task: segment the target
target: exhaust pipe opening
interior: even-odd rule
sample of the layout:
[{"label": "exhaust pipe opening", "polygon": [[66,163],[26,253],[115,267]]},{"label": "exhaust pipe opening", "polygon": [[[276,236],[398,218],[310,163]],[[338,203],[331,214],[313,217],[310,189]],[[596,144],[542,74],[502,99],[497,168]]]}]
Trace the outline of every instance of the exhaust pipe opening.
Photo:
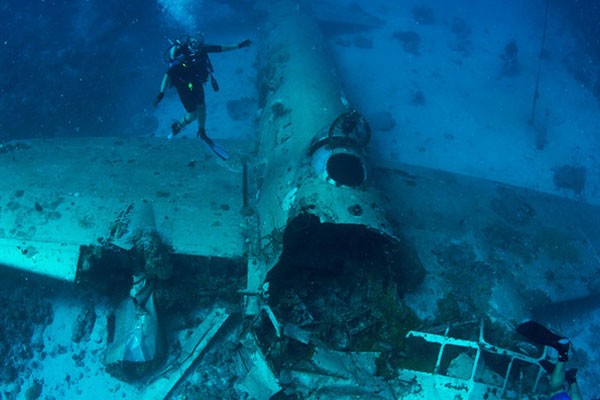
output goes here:
[{"label": "exhaust pipe opening", "polygon": [[337,184],[352,187],[357,187],[363,184],[366,180],[366,173],[363,161],[361,158],[353,154],[343,153],[332,154],[327,161],[326,168],[328,176]]},{"label": "exhaust pipe opening", "polygon": [[371,130],[366,120],[357,111],[353,110],[339,115],[327,131],[321,130],[313,139],[308,151],[314,169],[317,175],[339,186],[358,187],[364,184],[367,178],[366,162],[363,156],[364,151],[370,140]]}]

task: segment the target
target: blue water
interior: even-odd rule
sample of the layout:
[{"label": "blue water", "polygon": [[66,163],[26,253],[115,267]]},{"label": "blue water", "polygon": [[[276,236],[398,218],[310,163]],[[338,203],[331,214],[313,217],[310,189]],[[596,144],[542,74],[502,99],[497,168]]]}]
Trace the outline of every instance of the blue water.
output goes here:
[{"label": "blue water", "polygon": [[[234,43],[247,37],[260,41],[261,14],[252,8],[252,1],[105,0],[101,1],[21,1],[9,0],[0,5],[0,78],[0,143],[14,139],[73,136],[166,135],[161,127],[169,117],[152,108],[151,103],[157,93],[165,68],[163,54],[170,40],[188,33],[204,32],[208,41],[219,43]],[[405,20],[413,7],[384,0],[374,1],[355,1],[364,10],[382,19],[382,25],[399,32],[413,30],[426,39],[428,26],[440,26],[459,17],[470,24],[469,35],[488,35],[498,42],[489,48],[496,62],[488,71],[476,71],[495,75],[502,71],[502,53],[514,37],[519,48],[519,58],[527,53],[539,55],[543,32],[545,11],[548,3],[549,25],[542,57],[559,65],[587,92],[600,103],[600,5],[597,0],[565,0],[497,1],[477,2],[465,0],[413,2],[415,6],[422,6],[423,13],[411,17],[419,20],[418,28],[402,26],[397,20]],[[340,1],[339,7],[329,0],[330,7],[316,7],[333,48],[341,49],[348,35],[366,35],[373,40],[372,51],[378,51],[377,28],[356,24],[342,25],[333,23],[330,12],[338,10],[340,19],[353,17],[350,1]],[[358,81],[344,82],[350,99],[370,114],[382,115],[380,104],[398,102],[379,91],[381,86]],[[427,52],[426,40],[419,49],[399,45],[396,52],[379,56],[389,65],[404,62],[407,53],[417,57]],[[425,105],[435,102],[435,93],[424,92],[417,85],[409,90],[411,103]],[[364,60],[339,57],[342,78],[356,76],[356,70],[349,71]],[[374,121],[384,132],[403,122],[392,113],[391,118]],[[455,43],[457,52],[467,60],[476,51],[466,42]],[[448,43],[456,40],[458,34],[448,25]],[[251,69],[254,60],[246,60],[238,68]],[[562,93],[544,91],[545,98],[560,97]],[[369,46],[369,42],[358,40],[348,46]],[[534,73],[528,81],[532,86],[527,93],[533,95]],[[523,70],[516,70],[514,80],[523,77]],[[506,74],[501,82],[511,82],[512,74]],[[391,72],[386,78],[392,83],[394,78]],[[533,27],[537,35],[527,36]],[[543,75],[546,82],[554,77]],[[226,102],[227,97],[215,101]],[[537,57],[531,64],[537,66]]]},{"label": "blue water", "polygon": [[[37,1],[31,2],[7,1],[0,6],[0,34],[2,74],[0,124],[0,139],[19,138],[88,135],[115,135],[132,132],[131,119],[148,108],[157,91],[165,67],[162,56],[170,38],[176,37],[204,24],[215,25],[209,20],[217,13],[227,12],[227,6],[191,1],[188,7],[180,8],[176,2],[120,1],[112,0],[100,2],[76,1]],[[240,23],[233,24],[237,17],[225,22],[232,25],[219,27],[218,35],[239,29]],[[246,16],[238,16],[242,21]]]},{"label": "blue water", "polygon": [[[248,2],[180,1],[159,0],[158,3],[139,0],[124,2],[113,0],[99,2],[77,1],[43,1],[21,2],[12,0],[3,3],[0,10],[0,61],[2,69],[0,120],[0,135],[1,139],[50,136],[135,134],[154,127],[154,122],[146,120],[137,130],[131,127],[131,117],[142,115],[153,97],[163,69],[162,56],[168,39],[189,31],[200,30],[217,39],[237,32],[254,37],[260,19],[248,16]],[[582,1],[550,0],[551,14],[561,14],[570,25],[578,39],[578,51],[589,56],[580,66],[580,79],[600,96],[600,87],[597,63],[600,56],[599,29],[600,6],[593,0]],[[454,11],[464,17],[508,2],[489,2],[475,6],[467,1],[455,3]],[[545,1],[529,1],[525,7],[533,14],[543,15]],[[514,1],[516,12],[522,13],[524,6]],[[374,2],[365,2],[364,9],[374,9]],[[394,15],[389,13],[387,23],[393,24]],[[434,8],[436,2],[424,2]],[[384,6],[393,13],[394,7]]]}]

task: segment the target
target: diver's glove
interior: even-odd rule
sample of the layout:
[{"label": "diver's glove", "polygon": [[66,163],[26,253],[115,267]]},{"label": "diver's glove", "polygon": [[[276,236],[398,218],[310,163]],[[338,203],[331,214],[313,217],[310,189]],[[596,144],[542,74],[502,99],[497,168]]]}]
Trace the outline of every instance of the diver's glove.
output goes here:
[{"label": "diver's glove", "polygon": [[210,81],[212,88],[214,92],[218,92],[220,88],[218,83],[216,79],[211,73],[210,77]]},{"label": "diver's glove", "polygon": [[247,39],[243,41],[237,44],[237,45],[239,49],[247,47],[248,47],[253,43],[248,39]]},{"label": "diver's glove", "polygon": [[159,94],[158,94],[153,102],[153,106],[155,107],[159,106],[158,105],[164,97],[164,92],[159,92]]}]

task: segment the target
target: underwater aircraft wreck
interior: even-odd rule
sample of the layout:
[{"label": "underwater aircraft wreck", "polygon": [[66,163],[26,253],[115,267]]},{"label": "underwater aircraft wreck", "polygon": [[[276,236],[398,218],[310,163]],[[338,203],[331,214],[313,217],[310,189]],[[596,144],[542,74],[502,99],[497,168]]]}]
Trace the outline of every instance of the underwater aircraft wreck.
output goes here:
[{"label": "underwater aircraft wreck", "polygon": [[[510,323],[542,305],[595,292],[590,280],[598,258],[591,245],[600,235],[593,223],[597,208],[488,181],[408,165],[384,166],[372,164],[367,152],[371,134],[368,122],[349,103],[316,20],[296,3],[283,0],[271,5],[259,50],[257,151],[224,162],[214,157],[199,158],[198,149],[182,140],[166,143],[155,138],[43,139],[7,144],[0,147],[0,204],[0,265],[83,285],[109,281],[116,271],[129,278],[107,329],[109,335],[103,357],[106,371],[119,379],[143,381],[138,399],[165,398],[192,388],[184,385],[193,368],[211,370],[211,384],[193,388],[198,399],[225,393],[251,399],[292,398],[430,399],[435,398],[537,399],[545,390],[538,361],[547,353],[526,353],[510,335]],[[177,279],[190,281],[182,295],[197,298],[202,290],[215,294],[228,278],[233,282],[233,307],[211,302],[198,321],[175,338],[179,352],[168,352],[162,345],[161,304],[176,295],[167,288]],[[548,264],[576,262],[583,266],[570,277],[579,284],[556,297],[543,277]],[[192,280],[192,270],[209,269],[224,280]],[[94,176],[81,174],[82,165],[91,166]],[[577,210],[578,225],[574,227],[572,210]]]}]

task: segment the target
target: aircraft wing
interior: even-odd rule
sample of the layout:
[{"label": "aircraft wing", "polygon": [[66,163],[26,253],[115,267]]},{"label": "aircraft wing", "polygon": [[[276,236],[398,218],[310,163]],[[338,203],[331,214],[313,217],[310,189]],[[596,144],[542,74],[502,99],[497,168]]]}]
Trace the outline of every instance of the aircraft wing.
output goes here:
[{"label": "aircraft wing", "polygon": [[175,253],[229,258],[242,256],[244,243],[241,211],[243,199],[242,169],[240,161],[222,161],[212,154],[201,141],[185,138],[169,141],[159,138],[63,138],[59,139],[43,139],[3,144],[0,149],[0,264],[68,280],[75,280],[81,246],[95,245],[109,235],[120,215],[135,202],[143,199],[153,205],[156,228],[173,247]]}]

